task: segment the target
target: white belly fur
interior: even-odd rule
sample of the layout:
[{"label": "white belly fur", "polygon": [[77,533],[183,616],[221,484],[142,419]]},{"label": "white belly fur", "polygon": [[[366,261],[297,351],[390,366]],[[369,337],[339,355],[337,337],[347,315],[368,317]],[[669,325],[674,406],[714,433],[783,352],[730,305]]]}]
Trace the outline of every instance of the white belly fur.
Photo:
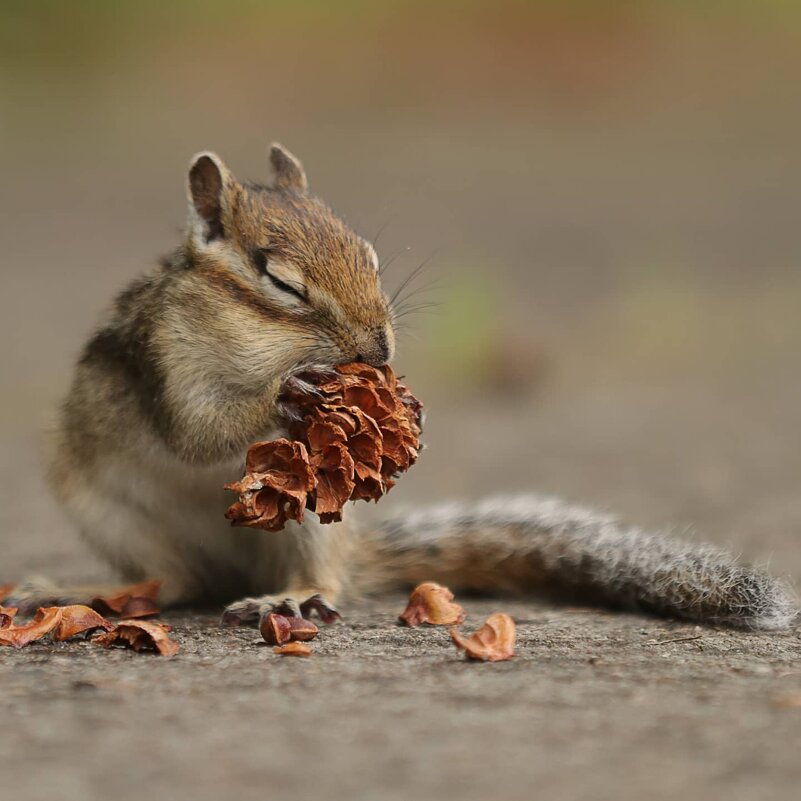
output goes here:
[{"label": "white belly fur", "polygon": [[73,474],[60,493],[68,511],[90,545],[129,578],[156,577],[164,580],[163,593],[166,602],[242,594],[281,591],[289,575],[298,572],[304,551],[319,534],[319,522],[310,514],[302,526],[292,522],[280,533],[231,527],[223,514],[236,496],[222,489],[223,484],[241,477],[242,459],[205,467],[182,463],[156,444],[144,445],[136,454],[124,451],[108,454],[80,476]]}]

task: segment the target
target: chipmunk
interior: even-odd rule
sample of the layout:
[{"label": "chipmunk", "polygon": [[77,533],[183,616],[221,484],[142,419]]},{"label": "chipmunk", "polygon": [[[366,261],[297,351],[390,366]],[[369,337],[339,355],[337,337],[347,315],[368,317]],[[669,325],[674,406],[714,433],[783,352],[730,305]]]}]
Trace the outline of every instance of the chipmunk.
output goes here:
[{"label": "chipmunk", "polygon": [[[381,287],[377,252],[309,191],[304,168],[293,155],[276,143],[269,152],[275,178],[270,185],[238,182],[217,154],[200,152],[188,172],[188,225],[184,242],[158,267],[132,283],[118,297],[107,319],[85,346],[63,409],[49,475],[55,494],[88,543],[129,581],[161,577],[163,605],[226,602],[224,621],[250,624],[279,605],[295,607],[306,597],[319,595],[331,606],[353,596],[435,580],[466,591],[528,593],[550,590],[579,594],[611,606],[640,609],[704,623],[759,629],[782,629],[796,617],[796,601],[788,586],[716,549],[623,525],[613,517],[546,497],[497,498],[475,505],[449,504],[400,516],[372,529],[348,520],[324,528],[312,514],[278,534],[229,527],[223,515],[231,500],[222,485],[240,475],[245,451],[252,442],[278,437],[283,419],[281,386],[297,372],[359,360],[378,367],[393,359],[393,308]],[[75,603],[97,594],[97,588],[66,588],[28,584],[6,603],[31,607],[41,603]]]}]

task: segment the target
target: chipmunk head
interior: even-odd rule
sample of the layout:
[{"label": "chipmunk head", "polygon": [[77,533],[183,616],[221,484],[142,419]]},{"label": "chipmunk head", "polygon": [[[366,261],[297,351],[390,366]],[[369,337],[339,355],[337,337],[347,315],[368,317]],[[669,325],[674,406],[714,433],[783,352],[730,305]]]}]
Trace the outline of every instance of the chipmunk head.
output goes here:
[{"label": "chipmunk head", "polygon": [[320,200],[308,193],[306,175],[300,161],[278,144],[271,146],[270,157],[275,176],[271,186],[238,182],[217,155],[205,151],[194,158],[188,176],[189,218],[186,248],[192,270],[202,278],[204,311],[217,315],[214,324],[247,371],[259,358],[271,363],[274,372],[284,372],[310,364],[327,365],[357,360],[378,366],[391,359],[395,347],[389,302],[380,285],[377,254],[371,244],[356,234]]}]

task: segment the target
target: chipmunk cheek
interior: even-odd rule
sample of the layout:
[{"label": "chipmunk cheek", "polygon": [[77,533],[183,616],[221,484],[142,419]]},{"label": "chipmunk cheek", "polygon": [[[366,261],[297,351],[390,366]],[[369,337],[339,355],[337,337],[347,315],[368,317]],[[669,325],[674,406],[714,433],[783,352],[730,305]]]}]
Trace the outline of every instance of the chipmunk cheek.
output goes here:
[{"label": "chipmunk cheek", "polygon": [[312,365],[319,367],[332,367],[349,359],[346,357],[347,349],[343,347],[338,337],[334,337],[323,334],[318,330],[310,329],[291,344],[295,347],[291,347],[293,363],[290,369],[294,370]]}]

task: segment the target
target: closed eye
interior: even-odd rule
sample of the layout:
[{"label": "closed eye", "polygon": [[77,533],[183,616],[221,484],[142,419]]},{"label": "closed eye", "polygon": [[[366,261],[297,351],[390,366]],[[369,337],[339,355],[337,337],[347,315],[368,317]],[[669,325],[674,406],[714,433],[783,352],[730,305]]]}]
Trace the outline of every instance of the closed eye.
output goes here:
[{"label": "closed eye", "polygon": [[265,273],[267,277],[276,288],[282,291],[295,296],[301,300],[306,301],[306,296],[305,292],[294,286],[279,279],[267,270]]},{"label": "closed eye", "polygon": [[298,285],[282,279],[275,275],[270,269],[269,261],[270,249],[256,249],[252,255],[253,263],[260,274],[266,277],[276,289],[293,296],[305,302],[307,301],[307,295],[304,287]]}]

